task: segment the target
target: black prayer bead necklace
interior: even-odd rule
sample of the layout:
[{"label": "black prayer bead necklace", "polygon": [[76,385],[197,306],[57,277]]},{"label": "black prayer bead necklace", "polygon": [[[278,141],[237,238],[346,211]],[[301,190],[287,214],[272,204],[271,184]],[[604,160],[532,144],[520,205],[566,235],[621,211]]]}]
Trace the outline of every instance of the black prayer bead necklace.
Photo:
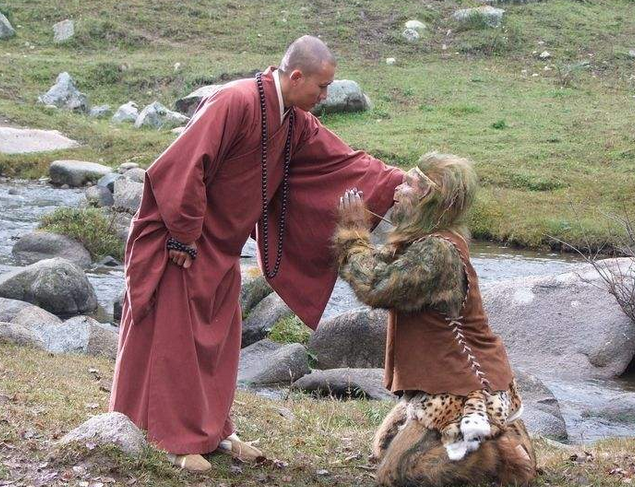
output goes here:
[{"label": "black prayer bead necklace", "polygon": [[290,108],[289,119],[289,127],[284,150],[284,162],[281,201],[280,224],[278,230],[278,239],[275,263],[272,271],[269,266],[268,210],[267,185],[267,124],[265,96],[262,79],[262,73],[256,73],[256,81],[260,97],[261,113],[262,118],[261,125],[262,129],[261,144],[262,194],[262,211],[261,222],[263,241],[263,254],[262,259],[266,277],[270,279],[274,278],[277,274],[281,263],[288,196],[289,188],[289,182],[291,147],[292,134],[294,121],[294,109]]}]

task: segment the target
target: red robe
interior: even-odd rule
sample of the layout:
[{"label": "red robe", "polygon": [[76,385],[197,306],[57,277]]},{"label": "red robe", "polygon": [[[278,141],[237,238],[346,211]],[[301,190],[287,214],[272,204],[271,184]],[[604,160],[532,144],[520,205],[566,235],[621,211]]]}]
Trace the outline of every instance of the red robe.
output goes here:
[{"label": "red robe", "polygon": [[[219,442],[234,431],[229,415],[234,396],[241,339],[241,311],[239,306],[241,249],[261,218],[261,111],[255,79],[231,82],[203,101],[182,135],[148,168],[140,209],[134,217],[126,248],[125,269],[127,291],[123,306],[119,345],[110,408],[123,413],[148,433],[148,439],[171,453],[205,453],[216,449]],[[367,204],[373,212],[383,215],[392,204],[394,187],[401,183],[403,171],[387,166],[363,152],[351,149],[310,114],[296,108],[291,153],[290,187],[282,262],[277,276],[269,283],[306,325],[316,328],[332,290],[337,273],[330,247],[339,197],[347,188],[356,187],[364,191]],[[288,117],[281,125],[279,104],[272,74],[274,68],[269,68],[263,76],[268,122],[268,195],[271,201],[269,224],[269,263],[273,267],[276,251],[284,148],[288,127]],[[196,241],[199,255],[189,270],[168,262],[166,240],[170,235],[182,242]]]}]

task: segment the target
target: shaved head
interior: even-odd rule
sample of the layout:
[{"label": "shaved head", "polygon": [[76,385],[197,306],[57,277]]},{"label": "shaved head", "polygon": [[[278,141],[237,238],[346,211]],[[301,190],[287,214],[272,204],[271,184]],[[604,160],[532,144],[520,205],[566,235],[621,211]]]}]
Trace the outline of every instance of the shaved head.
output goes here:
[{"label": "shaved head", "polygon": [[305,35],[294,41],[288,48],[282,60],[279,68],[282,73],[288,75],[295,70],[300,70],[305,75],[310,75],[316,73],[326,64],[336,67],[336,61],[333,55],[327,46],[319,39],[313,36]]}]

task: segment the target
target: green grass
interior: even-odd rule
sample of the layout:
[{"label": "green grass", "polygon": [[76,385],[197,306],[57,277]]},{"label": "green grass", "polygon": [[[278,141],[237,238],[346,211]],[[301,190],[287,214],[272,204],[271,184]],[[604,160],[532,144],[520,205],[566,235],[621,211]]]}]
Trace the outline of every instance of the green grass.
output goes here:
[{"label": "green grass", "polygon": [[296,316],[292,315],[281,319],[274,324],[268,336],[268,338],[275,342],[284,343],[298,343],[306,345],[311,335],[309,328]]},{"label": "green grass", "polygon": [[[0,479],[20,479],[25,484],[51,485],[43,479],[47,474],[56,473],[73,485],[84,479],[114,479],[106,485],[132,485],[174,487],[224,484],[245,486],[282,485],[293,487],[333,485],[370,487],[374,485],[373,467],[367,460],[374,431],[392,406],[391,402],[356,400],[315,399],[301,394],[291,394],[284,400],[275,401],[242,391],[238,392],[232,411],[232,417],[239,433],[245,439],[258,440],[258,446],[267,454],[269,461],[257,466],[234,463],[225,455],[210,455],[213,467],[210,473],[195,475],[174,469],[159,450],[148,448],[139,459],[128,458],[111,447],[87,450],[85,445],[62,449],[56,448],[55,441],[92,416],[107,411],[108,395],[102,386],[112,379],[114,365],[109,359],[79,355],[59,355],[0,343]],[[538,438],[535,443],[541,473],[534,485],[538,487],[563,487],[590,485],[601,487],[623,486],[635,473],[635,439],[608,439],[589,446],[563,448]],[[73,465],[85,468],[85,474],[72,469]],[[328,475],[318,475],[319,470],[326,470]]]},{"label": "green grass", "polygon": [[[459,29],[450,18],[454,10],[479,4],[471,0],[417,3],[394,0],[318,1],[301,0],[292,4],[282,1],[199,0],[187,2],[128,0],[86,1],[16,0],[0,3],[17,27],[17,36],[0,44],[3,68],[0,78],[0,113],[17,125],[57,129],[83,143],[82,147],[53,154],[0,155],[0,175],[38,177],[46,173],[50,161],[63,158],[84,159],[115,166],[130,159],[147,167],[175,137],[170,133],[119,126],[60,111],[51,112],[34,101],[51,86],[60,71],[69,71],[94,105],[107,103],[115,107],[132,99],[142,106],[157,99],[167,106],[199,85],[220,82],[277,63],[289,41],[304,33],[320,34],[339,58],[338,78],[356,79],[374,102],[374,110],[364,113],[323,116],[322,121],[355,148],[364,149],[389,163],[410,168],[422,153],[435,149],[473,158],[482,182],[479,203],[470,216],[474,235],[522,246],[543,246],[552,244],[546,232],[556,231],[559,238],[615,243],[600,214],[617,213],[635,204],[635,136],[631,127],[635,114],[634,62],[626,53],[635,46],[635,3],[631,0],[553,0],[528,4],[507,4],[502,27]],[[76,19],[76,38],[64,45],[52,45],[51,23],[66,18]],[[419,43],[410,44],[401,38],[404,21],[417,18],[429,26]],[[385,57],[397,57],[397,66],[386,66]],[[537,58],[544,49],[552,55],[548,61]],[[570,231],[578,224],[584,231]]]},{"label": "green grass", "polygon": [[39,228],[46,231],[65,235],[78,241],[88,250],[94,260],[98,260],[106,256],[110,256],[123,261],[124,246],[116,234],[112,222],[99,208],[59,208],[42,218]]}]

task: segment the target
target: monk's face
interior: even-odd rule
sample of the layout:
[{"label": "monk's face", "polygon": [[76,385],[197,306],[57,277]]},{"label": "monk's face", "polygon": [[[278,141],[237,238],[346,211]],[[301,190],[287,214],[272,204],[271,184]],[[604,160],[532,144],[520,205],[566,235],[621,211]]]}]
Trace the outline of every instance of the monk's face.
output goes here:
[{"label": "monk's face", "polygon": [[316,105],[327,97],[328,86],[333,82],[335,74],[335,66],[328,63],[323,63],[316,71],[310,74],[306,75],[299,70],[294,70],[290,75],[291,82],[290,99],[293,105],[305,111],[309,111]]},{"label": "monk's face", "polygon": [[416,207],[420,200],[427,195],[431,188],[423,182],[415,169],[412,169],[405,173],[401,184],[395,188],[394,195],[394,202],[392,214],[392,219],[396,222],[403,222],[412,218]]}]

